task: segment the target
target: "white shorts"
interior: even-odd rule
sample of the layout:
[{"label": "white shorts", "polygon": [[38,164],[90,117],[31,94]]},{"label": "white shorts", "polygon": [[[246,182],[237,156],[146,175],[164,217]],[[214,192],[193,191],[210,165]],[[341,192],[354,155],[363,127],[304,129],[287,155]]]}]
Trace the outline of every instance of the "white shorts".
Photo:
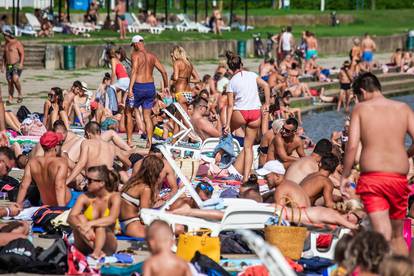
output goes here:
[{"label": "white shorts", "polygon": [[118,79],[116,83],[115,82],[113,86],[117,89],[125,91],[128,90],[130,82],[130,78],[126,77],[124,78]]}]

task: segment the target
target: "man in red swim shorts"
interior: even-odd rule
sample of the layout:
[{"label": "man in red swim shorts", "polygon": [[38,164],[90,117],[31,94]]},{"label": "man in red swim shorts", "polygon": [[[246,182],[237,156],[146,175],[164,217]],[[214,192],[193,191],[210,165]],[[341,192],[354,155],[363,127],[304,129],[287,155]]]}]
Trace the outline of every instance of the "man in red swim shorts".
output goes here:
[{"label": "man in red swim shorts", "polygon": [[404,143],[406,133],[414,138],[414,113],[406,103],[386,99],[381,92],[381,85],[376,77],[370,73],[364,73],[354,81],[353,88],[361,103],[357,104],[352,112],[349,133],[349,138],[346,149],[343,174],[341,182],[341,191],[346,196],[346,187],[350,184],[347,179],[350,175],[353,166],[359,143],[363,143],[359,162],[361,170],[361,175],[358,182],[356,191],[360,196],[375,231],[381,232],[390,243],[395,254],[408,255],[408,250],[403,235],[403,227],[408,205],[408,198],[409,190],[406,176],[409,169],[408,157]]}]

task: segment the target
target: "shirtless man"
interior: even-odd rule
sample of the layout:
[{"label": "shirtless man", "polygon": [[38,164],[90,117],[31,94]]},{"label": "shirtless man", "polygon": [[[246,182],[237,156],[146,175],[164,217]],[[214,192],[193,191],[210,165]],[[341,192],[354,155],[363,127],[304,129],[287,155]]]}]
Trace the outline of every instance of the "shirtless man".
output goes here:
[{"label": "shirtless man", "polygon": [[362,39],[361,46],[362,55],[361,57],[365,67],[365,71],[370,71],[372,70],[373,52],[376,51],[376,45],[374,41],[371,38],[368,33],[366,33],[363,40]]},{"label": "shirtless man", "polygon": [[382,95],[380,82],[372,73],[363,73],[354,82],[354,92],[362,102],[356,105],[352,111],[348,142],[346,148],[343,175],[341,182],[341,192],[347,197],[346,189],[349,184],[348,178],[351,174],[359,142],[363,145],[359,163],[361,172],[356,191],[360,196],[371,222],[374,231],[381,232],[390,243],[395,254],[408,255],[407,248],[403,234],[404,221],[408,204],[409,189],[406,176],[409,170],[408,156],[404,144],[404,138],[407,133],[414,139],[414,113],[408,105],[402,102],[387,99]]},{"label": "shirtless man", "polygon": [[329,177],[333,173],[334,173],[339,163],[338,158],[332,154],[328,155],[323,157],[322,158],[319,165],[319,171],[311,174],[306,177],[300,184],[300,185],[309,197],[312,205],[315,205],[316,200],[323,196],[324,202],[324,206],[329,208],[333,208],[335,204],[333,199],[333,195],[334,185]]},{"label": "shirtless man", "polygon": [[190,120],[194,128],[195,133],[200,137],[203,141],[208,138],[213,137],[219,138],[222,134],[222,127],[221,120],[218,120],[216,113],[211,116],[213,116],[212,120],[215,120],[216,125],[214,126],[212,122],[210,121],[209,117],[210,113],[208,103],[204,98],[197,96],[193,102],[194,110]]},{"label": "shirtless man", "polygon": [[21,103],[23,100],[20,81],[19,79],[22,72],[25,57],[24,52],[24,48],[21,42],[16,39],[11,31],[12,30],[5,30],[3,33],[5,41],[3,60],[2,71],[3,73],[6,68],[6,77],[8,84],[8,89],[9,93],[8,104],[12,104],[14,95],[14,88],[16,88],[18,95],[17,103]]},{"label": "shirtless man", "polygon": [[125,0],[118,0],[118,2],[115,8],[116,17],[118,22],[118,24],[120,31],[120,39],[126,39],[126,27],[125,25],[126,19],[125,15],[126,11],[126,4]]},{"label": "shirtless man", "polygon": [[163,80],[163,94],[168,94],[168,78],[164,67],[155,55],[147,51],[144,46],[144,38],[136,34],[132,39],[131,45],[135,48],[131,56],[132,64],[132,69],[127,102],[133,101],[133,108],[138,109],[142,106],[145,127],[148,141],[147,144],[147,148],[151,147],[153,134],[153,125],[151,117],[152,109],[156,95],[156,91],[154,83],[153,73],[154,67],[161,73]]},{"label": "shirtless man", "polygon": [[102,139],[101,134],[100,125],[95,122],[88,122],[85,127],[85,136],[86,140],[82,141],[80,149],[80,153],[79,160],[69,176],[66,181],[67,184],[71,183],[83,170],[89,168],[89,167],[105,165],[111,170],[113,169],[114,161],[117,157],[124,165],[124,166],[128,167],[132,164],[128,159],[122,152],[119,148],[107,142]]},{"label": "shirtless man", "polygon": [[58,156],[61,144],[63,140],[63,136],[51,131],[47,131],[40,139],[40,144],[45,152],[43,156],[32,157],[25,168],[24,175],[19,190],[16,202],[22,207],[26,196],[28,188],[32,182],[36,183],[40,193],[41,200],[44,205],[59,206],[67,206],[71,199],[71,194],[70,189],[66,186],[65,182],[68,172],[68,165],[66,159]]},{"label": "shirtless man", "polygon": [[301,183],[304,178],[313,173],[317,172],[319,168],[318,165],[322,158],[332,152],[332,143],[327,139],[321,139],[315,146],[314,150],[310,156],[303,157],[291,164],[287,171],[285,175],[285,179],[289,180],[298,184]]},{"label": "shirtless man", "polygon": [[305,157],[304,146],[301,138],[296,133],[298,126],[298,121],[294,118],[288,118],[285,122],[280,132],[276,133],[271,145],[269,147],[268,155],[267,160],[278,160],[282,162],[287,169],[293,162],[298,161],[298,157],[291,156],[295,150],[299,157]]},{"label": "shirtless man", "polygon": [[305,33],[304,31],[303,37],[305,41],[307,47],[306,50],[306,54],[305,58],[307,62],[308,61],[313,57],[315,56],[316,58],[318,55],[318,50],[317,52],[318,47],[317,38],[316,40],[315,34],[308,31],[306,31]]},{"label": "shirtless man", "polygon": [[285,121],[284,119],[276,119],[278,120],[274,120],[272,124],[272,128],[269,130],[262,136],[260,145],[258,149],[259,161],[259,168],[263,166],[266,163],[268,154],[269,148],[271,145],[276,133],[279,133],[283,126]]},{"label": "shirtless man", "polygon": [[341,108],[341,105],[344,104],[345,108],[345,112],[348,113],[350,107],[350,103],[352,99],[352,93],[351,89],[352,79],[351,65],[349,61],[344,61],[343,66],[340,70],[339,74],[338,74],[340,86],[340,90],[338,102],[337,107],[337,111],[339,112]]},{"label": "shirtless man", "polygon": [[268,183],[269,190],[275,189],[274,198],[274,202],[278,204],[284,205],[286,197],[290,199],[300,207],[307,207],[311,206],[310,201],[308,196],[302,188],[294,182],[284,179],[285,169],[282,163],[277,160],[269,161],[262,168],[257,170],[256,173],[261,176],[264,176]]}]

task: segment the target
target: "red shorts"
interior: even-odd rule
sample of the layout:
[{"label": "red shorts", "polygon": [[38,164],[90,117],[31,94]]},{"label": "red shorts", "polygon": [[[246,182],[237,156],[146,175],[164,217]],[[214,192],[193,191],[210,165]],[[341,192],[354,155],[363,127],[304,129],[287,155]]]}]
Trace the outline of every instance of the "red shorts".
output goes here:
[{"label": "red shorts", "polygon": [[410,190],[406,176],[394,173],[380,172],[371,172],[367,173],[362,173],[358,181],[356,192],[359,194],[364,205],[367,213],[371,213],[379,211],[389,210],[389,215],[391,219],[399,220],[405,218],[408,206],[408,197]]},{"label": "red shorts", "polygon": [[241,114],[246,122],[247,123],[253,122],[261,118],[261,113],[260,109],[257,110],[238,110]]}]

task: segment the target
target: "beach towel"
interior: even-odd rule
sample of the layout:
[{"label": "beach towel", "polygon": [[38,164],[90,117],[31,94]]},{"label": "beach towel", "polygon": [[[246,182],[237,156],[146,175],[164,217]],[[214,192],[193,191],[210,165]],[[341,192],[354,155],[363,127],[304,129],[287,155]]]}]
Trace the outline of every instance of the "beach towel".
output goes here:
[{"label": "beach towel", "polygon": [[142,274],[142,269],[144,262],[139,262],[141,263],[134,264],[130,266],[109,265],[105,265],[101,267],[101,275],[108,275],[129,276],[134,274],[135,273]]}]

